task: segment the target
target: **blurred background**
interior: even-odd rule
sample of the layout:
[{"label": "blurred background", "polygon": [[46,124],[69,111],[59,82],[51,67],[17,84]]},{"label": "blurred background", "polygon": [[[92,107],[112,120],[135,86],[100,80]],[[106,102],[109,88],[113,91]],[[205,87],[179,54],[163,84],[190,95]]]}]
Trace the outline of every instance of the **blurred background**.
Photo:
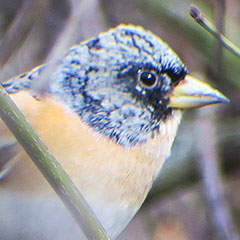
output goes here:
[{"label": "blurred background", "polygon": [[[5,80],[16,75],[29,70],[38,65],[60,57],[72,45],[117,25],[121,23],[129,23],[143,26],[158,35],[176,51],[188,68],[192,75],[209,82],[231,99],[230,103],[186,112],[173,148],[172,155],[167,161],[151,192],[140,211],[119,239],[158,240],[185,240],[240,239],[240,114],[240,78],[240,59],[221,47],[218,40],[212,37],[196,23],[189,15],[190,4],[196,5],[220,31],[224,33],[235,44],[239,45],[240,33],[239,27],[240,21],[240,0],[167,0],[81,0],[0,0],[0,66],[1,72],[0,79]],[[21,239],[52,240],[66,239],[70,240],[79,239],[77,227],[60,202],[50,196],[44,196],[37,199],[27,199],[12,193],[1,193],[0,200],[0,239]],[[0,156],[0,166],[5,156],[6,152]]]}]

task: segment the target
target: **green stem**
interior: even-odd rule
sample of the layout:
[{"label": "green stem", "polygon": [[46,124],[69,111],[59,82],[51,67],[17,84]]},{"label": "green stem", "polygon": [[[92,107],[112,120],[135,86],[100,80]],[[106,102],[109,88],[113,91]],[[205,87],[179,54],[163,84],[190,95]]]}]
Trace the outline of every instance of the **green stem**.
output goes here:
[{"label": "green stem", "polygon": [[208,32],[216,38],[219,39],[223,46],[233,53],[235,55],[238,57],[240,57],[240,48],[239,48],[235,45],[228,39],[222,34],[219,33],[214,25],[204,16],[196,6],[191,6],[190,10],[190,14],[193,19]]},{"label": "green stem", "polygon": [[0,116],[4,122],[8,127],[33,161],[61,199],[72,215],[88,239],[95,240],[104,240],[111,239],[106,234],[102,226],[97,220],[95,216],[76,187],[57,161],[37,135],[22,113],[10,98],[0,83]]}]

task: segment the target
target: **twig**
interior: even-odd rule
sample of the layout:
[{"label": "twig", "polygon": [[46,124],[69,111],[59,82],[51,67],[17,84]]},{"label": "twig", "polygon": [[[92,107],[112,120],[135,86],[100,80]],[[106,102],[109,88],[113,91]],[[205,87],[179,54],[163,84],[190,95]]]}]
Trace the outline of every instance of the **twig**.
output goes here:
[{"label": "twig", "polygon": [[97,220],[95,216],[76,187],[57,161],[37,135],[31,126],[26,120],[24,116],[7,94],[2,86],[0,84],[0,116],[5,123],[15,136],[18,141],[19,142],[47,180],[56,192],[63,202],[75,219],[77,223],[81,228],[89,240],[105,240],[109,239],[101,225]]},{"label": "twig", "polygon": [[190,10],[190,14],[196,22],[212,35],[220,41],[225,48],[226,48],[230,51],[235,55],[239,57],[240,57],[240,48],[239,48],[235,45],[222,34],[219,33],[215,27],[200,11],[196,6],[191,6]]}]

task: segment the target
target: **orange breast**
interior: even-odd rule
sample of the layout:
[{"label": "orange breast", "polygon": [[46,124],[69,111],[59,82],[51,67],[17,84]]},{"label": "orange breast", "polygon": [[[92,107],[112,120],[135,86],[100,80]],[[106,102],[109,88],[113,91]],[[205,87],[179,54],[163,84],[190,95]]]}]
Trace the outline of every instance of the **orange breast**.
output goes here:
[{"label": "orange breast", "polygon": [[[171,146],[181,117],[181,113],[177,111],[173,113],[173,117],[161,125],[160,134],[146,143],[133,147],[127,148],[117,144],[106,137],[99,134],[82,122],[77,114],[74,113],[60,102],[52,98],[47,96],[40,100],[37,100],[28,93],[23,91],[11,96],[17,105],[18,105],[39,135],[84,195],[91,200],[104,197],[108,201],[120,202],[129,205],[141,204],[149,190],[155,177],[162,165],[165,159],[170,153]],[[9,176],[8,180],[15,189],[22,189],[37,192],[42,191],[46,186],[45,181],[41,175],[25,154],[21,153],[13,171],[12,181]]]}]

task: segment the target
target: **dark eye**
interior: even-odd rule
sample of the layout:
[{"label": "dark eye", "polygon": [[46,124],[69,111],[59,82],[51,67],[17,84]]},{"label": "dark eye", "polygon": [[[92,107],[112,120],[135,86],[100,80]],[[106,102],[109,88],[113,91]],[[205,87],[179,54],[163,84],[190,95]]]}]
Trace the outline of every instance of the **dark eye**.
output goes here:
[{"label": "dark eye", "polygon": [[156,85],[157,81],[157,79],[156,74],[152,72],[147,71],[145,72],[141,72],[139,76],[139,79],[143,86],[150,88]]}]

